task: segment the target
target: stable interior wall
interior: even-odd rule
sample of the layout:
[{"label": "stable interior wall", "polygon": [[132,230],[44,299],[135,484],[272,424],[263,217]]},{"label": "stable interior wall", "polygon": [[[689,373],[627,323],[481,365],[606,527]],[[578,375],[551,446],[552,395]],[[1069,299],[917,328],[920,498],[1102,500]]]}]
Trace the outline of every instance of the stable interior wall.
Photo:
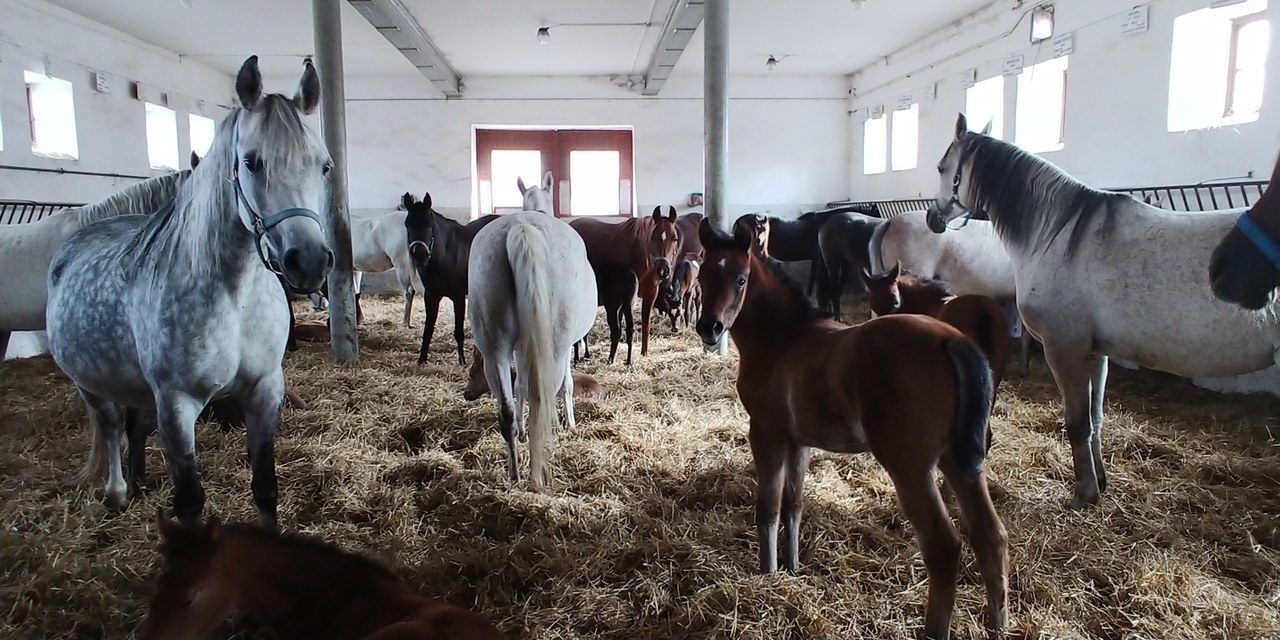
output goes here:
[{"label": "stable interior wall", "polygon": [[[1039,154],[1086,183],[1103,188],[1190,183],[1252,174],[1259,179],[1269,178],[1280,143],[1280,107],[1274,79],[1280,68],[1280,48],[1276,42],[1276,29],[1280,22],[1280,0],[1270,0],[1267,10],[1272,35],[1267,71],[1269,81],[1259,119],[1250,123],[1184,132],[1166,131],[1174,18],[1210,5],[1207,0],[1150,0],[1148,32],[1122,36],[1121,23],[1133,4],[1105,0],[1076,0],[1055,3],[1055,34],[1074,33],[1074,52],[1070,54],[1066,94],[1064,149]],[[1024,54],[1026,67],[1053,57],[1052,42],[1029,45],[1029,19],[1022,16],[1036,4],[1002,0],[853,76],[852,109],[882,105],[888,115],[903,94],[911,94],[919,105],[919,159],[916,169],[863,175],[863,124],[851,116],[850,198],[862,200],[936,196],[940,188],[935,166],[953,137],[956,115],[966,107],[960,78],[966,69],[976,69],[978,81],[1000,74],[1005,57]],[[1015,139],[1017,76],[1005,81],[1004,139]],[[936,81],[936,99],[922,97],[925,86]]]}]

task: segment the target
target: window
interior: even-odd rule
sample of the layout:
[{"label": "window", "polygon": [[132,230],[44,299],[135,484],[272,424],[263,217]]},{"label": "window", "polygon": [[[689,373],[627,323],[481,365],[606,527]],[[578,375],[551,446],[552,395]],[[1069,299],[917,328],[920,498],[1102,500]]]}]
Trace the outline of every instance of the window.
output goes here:
[{"label": "window", "polygon": [[216,130],[215,124],[213,119],[194,114],[189,114],[189,139],[191,151],[202,157],[207,154],[212,145]]},{"label": "window", "polygon": [[528,186],[539,185],[549,170],[553,177],[552,205],[556,216],[631,216],[635,214],[634,185],[633,131],[629,128],[587,129],[480,128],[475,129],[475,175],[477,184],[473,205],[475,215],[518,210],[524,202],[516,186],[518,176]]},{"label": "window", "polygon": [[570,209],[577,215],[619,215],[619,174],[620,154],[616,151],[584,150],[574,150],[569,153],[569,171],[570,183],[578,186],[570,191]]},{"label": "window", "polygon": [[73,89],[70,82],[26,70],[24,74],[30,121],[33,153],[53,158],[78,159],[78,142],[76,133]]},{"label": "window", "polygon": [[1174,19],[1171,59],[1167,129],[1174,132],[1245,123],[1257,120],[1262,103],[1265,80],[1265,63],[1268,56],[1270,26],[1266,18],[1267,0],[1247,0],[1241,3],[1218,8],[1206,8],[1184,14]]},{"label": "window", "polygon": [[863,151],[864,166],[863,171],[864,175],[870,175],[882,173],[886,170],[887,142],[887,118],[883,117],[869,119],[864,122]]},{"label": "window", "polygon": [[972,127],[977,127],[980,131],[989,121],[991,124],[990,135],[995,138],[1003,139],[1004,76],[995,76],[977,83],[966,91],[966,100],[965,113]]},{"label": "window", "polygon": [[1065,128],[1064,120],[1068,57],[1064,56],[1034,65],[1024,70],[1018,77],[1015,141],[1017,145],[1032,153],[1055,151],[1063,148]]},{"label": "window", "polygon": [[146,137],[150,167],[156,169],[177,170],[179,159],[176,124],[176,115],[174,111],[165,107],[144,101],[146,120]]},{"label": "window", "polygon": [[919,107],[918,103],[911,105],[910,109],[896,111],[892,114],[891,133],[891,167],[894,171],[914,169],[917,165],[918,149],[918,133]]}]

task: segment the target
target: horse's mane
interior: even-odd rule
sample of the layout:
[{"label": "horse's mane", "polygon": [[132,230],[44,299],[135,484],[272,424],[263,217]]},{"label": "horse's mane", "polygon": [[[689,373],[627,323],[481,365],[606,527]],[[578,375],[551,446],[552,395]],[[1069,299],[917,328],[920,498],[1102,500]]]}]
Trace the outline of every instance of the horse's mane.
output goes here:
[{"label": "horse's mane", "polygon": [[123,215],[136,214],[150,215],[161,209],[167,202],[175,197],[181,187],[191,175],[192,170],[184,170],[151,178],[127,187],[105,198],[78,208],[75,212],[83,226],[100,220]]},{"label": "horse's mane", "polygon": [[1012,144],[978,133],[966,133],[960,157],[970,157],[972,164],[965,176],[970,188],[972,209],[988,211],[999,234],[1011,242],[1034,250],[1050,245],[1066,227],[1074,223],[1068,240],[1067,255],[1071,256],[1078,248],[1094,220],[1102,220],[1101,234],[1111,233],[1117,211],[1121,206],[1134,201],[1129,195],[1095,189],[1073,178],[1052,163],[1027,152]]},{"label": "horse's mane", "polygon": [[[178,191],[173,206],[151,217],[136,237],[125,247],[125,255],[132,257],[135,271],[148,264],[157,273],[167,273],[173,265],[184,262],[196,277],[204,277],[221,269],[220,257],[226,251],[227,232],[239,229],[245,231],[240,221],[232,183],[233,132],[239,117],[247,110],[238,106],[220,122],[208,153]],[[315,132],[303,123],[292,101],[281,94],[267,94],[253,110],[264,113],[258,134],[264,142],[260,152],[265,168],[262,179],[269,183],[273,173],[303,161],[312,153],[307,145],[323,146]]]},{"label": "horse's mane", "polygon": [[792,307],[800,319],[808,321],[833,318],[833,313],[818,308],[812,299],[807,293],[804,286],[788,274],[783,267],[783,263],[753,249],[751,253],[753,261],[759,261],[782,284],[784,289],[792,300]]},{"label": "horse's mane", "polygon": [[948,297],[953,295],[950,285],[945,281],[940,279],[921,276],[904,270],[899,275],[897,282],[900,289],[932,293],[941,297]]}]

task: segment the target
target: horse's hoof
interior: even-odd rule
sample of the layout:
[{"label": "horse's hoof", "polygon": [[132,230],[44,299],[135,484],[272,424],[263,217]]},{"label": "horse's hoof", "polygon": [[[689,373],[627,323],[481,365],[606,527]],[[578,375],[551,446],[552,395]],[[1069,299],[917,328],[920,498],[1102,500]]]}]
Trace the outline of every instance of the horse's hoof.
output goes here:
[{"label": "horse's hoof", "polygon": [[1080,495],[1075,496],[1068,504],[1069,508],[1076,511],[1085,510],[1097,505],[1099,501],[1099,495],[1095,492],[1094,494],[1082,496]]},{"label": "horse's hoof", "polygon": [[109,491],[106,493],[105,500],[107,507],[112,511],[118,513],[125,511],[129,501],[127,491],[122,490],[118,491]]}]

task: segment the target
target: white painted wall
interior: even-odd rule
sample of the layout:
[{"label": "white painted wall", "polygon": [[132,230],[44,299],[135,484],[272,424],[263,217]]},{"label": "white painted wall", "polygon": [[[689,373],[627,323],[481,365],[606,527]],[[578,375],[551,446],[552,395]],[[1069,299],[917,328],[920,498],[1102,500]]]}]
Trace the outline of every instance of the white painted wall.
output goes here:
[{"label": "white painted wall", "polygon": [[[1151,0],[1149,4],[1150,30],[1130,37],[1120,35],[1120,18],[1135,3],[1110,0],[1073,0],[1056,3],[1055,33],[1075,33],[1075,50],[1069,61],[1064,150],[1041,154],[1079,179],[1100,188],[1185,183],[1253,173],[1258,178],[1269,177],[1280,143],[1280,98],[1274,78],[1280,67],[1280,45],[1275,34],[1280,23],[1280,0],[1267,3],[1272,30],[1268,75],[1272,80],[1258,121],[1236,126],[1180,133],[1166,131],[1173,21],[1179,15],[1209,6],[1208,0]],[[937,99],[920,101],[920,160],[917,169],[863,176],[861,124],[852,122],[851,198],[878,199],[936,195],[939,187],[935,166],[952,138],[956,114],[964,109],[965,97],[960,81],[963,70],[976,67],[978,81],[999,74],[1003,58],[1023,53],[1027,66],[1053,57],[1051,44],[1029,45],[1029,18],[1017,24],[1022,13],[1035,5],[1028,2],[1015,11],[1013,0],[999,0],[988,9],[942,31],[858,74],[853,80],[853,108],[883,105],[890,112],[902,93],[918,95],[926,83],[937,81]],[[1016,78],[1006,78],[1005,139],[1015,139]]]},{"label": "white painted wall", "polygon": [[[32,167],[149,176],[163,173],[149,168],[146,143],[144,103],[132,97],[131,82],[139,81],[170,93],[177,117],[180,158],[184,167],[189,155],[188,114],[206,100],[208,117],[221,118],[226,111],[215,106],[229,104],[233,94],[231,77],[83,17],[42,0],[3,0],[0,4],[0,123],[3,127],[3,148],[0,152],[0,164]],[[23,71],[45,72],[47,62],[49,74],[73,83],[79,151],[79,160],[53,159],[32,154]],[[40,173],[0,169],[0,198],[45,201],[81,202],[96,200],[137,181],[130,179]],[[110,77],[110,94],[95,92],[89,70],[106,72]],[[292,91],[293,84],[273,90]]]}]

